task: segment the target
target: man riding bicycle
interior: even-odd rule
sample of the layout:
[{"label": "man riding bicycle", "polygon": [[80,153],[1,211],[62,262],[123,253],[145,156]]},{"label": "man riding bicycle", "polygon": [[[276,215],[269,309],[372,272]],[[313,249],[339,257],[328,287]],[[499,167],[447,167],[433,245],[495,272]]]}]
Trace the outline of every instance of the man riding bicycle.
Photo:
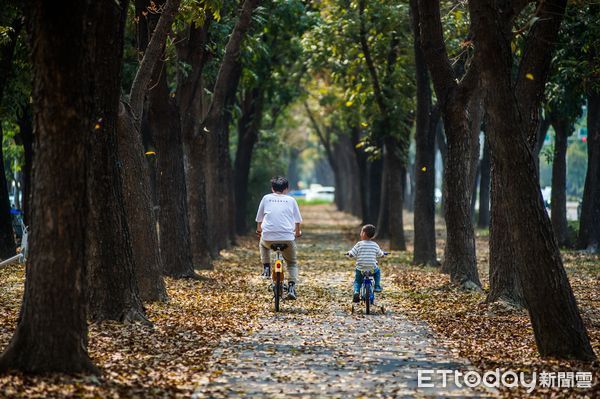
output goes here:
[{"label": "man riding bicycle", "polygon": [[261,260],[263,264],[263,271],[262,276],[269,279],[271,274],[270,261],[270,255],[271,245],[276,243],[287,244],[282,254],[287,264],[289,274],[287,299],[295,300],[297,298],[296,285],[298,278],[298,270],[295,238],[302,235],[300,227],[302,220],[298,205],[295,199],[287,195],[289,183],[285,177],[275,177],[271,179],[272,193],[264,196],[260,203],[256,217],[257,227],[256,233],[261,237],[259,245]]}]

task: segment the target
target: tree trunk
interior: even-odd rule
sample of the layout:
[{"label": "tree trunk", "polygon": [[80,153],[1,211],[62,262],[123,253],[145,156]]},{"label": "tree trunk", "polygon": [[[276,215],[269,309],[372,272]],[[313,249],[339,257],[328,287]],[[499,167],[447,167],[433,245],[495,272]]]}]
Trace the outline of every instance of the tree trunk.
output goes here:
[{"label": "tree trunk", "polygon": [[241,105],[242,113],[238,125],[238,142],[234,167],[234,173],[236,225],[237,234],[242,235],[247,233],[247,216],[248,186],[252,157],[254,146],[258,139],[262,116],[262,109],[264,98],[264,94],[262,88],[253,88],[247,92]]},{"label": "tree trunk", "polygon": [[[511,246],[506,244],[511,240],[511,226],[506,214],[509,210],[506,205],[505,191],[506,183],[502,181],[502,176],[492,163],[491,168],[491,213],[489,243],[489,279],[490,289],[486,299],[488,303],[502,301],[520,309],[526,306],[516,264],[516,255]],[[486,145],[489,151],[489,141],[486,136]]]},{"label": "tree trunk", "polygon": [[359,183],[358,187],[360,195],[360,201],[361,207],[360,212],[360,216],[363,225],[368,223],[367,222],[369,212],[368,193],[368,168],[369,170],[367,155],[362,148],[357,148],[361,137],[361,131],[357,126],[352,129],[351,143],[355,156],[357,166]]},{"label": "tree trunk", "polygon": [[[445,214],[447,237],[442,271],[449,273],[452,281],[467,289],[477,289],[481,287],[476,263],[474,230],[471,217],[471,196],[477,159],[474,149],[478,148],[479,128],[473,121],[470,125],[467,115],[480,113],[478,101],[472,101],[470,106],[457,100],[443,110],[444,124],[447,140],[447,158],[444,172],[445,208]],[[480,119],[474,116],[474,120]]]},{"label": "tree trunk", "polygon": [[94,2],[80,0],[65,2],[59,14],[54,3],[38,0],[30,4],[33,77],[33,99],[35,112],[36,146],[37,151],[34,164],[32,216],[31,243],[20,321],[10,343],[0,358],[0,370],[14,369],[26,372],[98,373],[87,353],[85,239],[87,230],[86,219],[86,141],[88,135],[93,134],[94,114],[92,83],[94,76],[93,45],[95,26],[102,20],[92,13]]},{"label": "tree trunk", "polygon": [[479,194],[479,208],[477,226],[480,228],[488,228],[490,223],[490,171],[491,169],[489,143],[486,137],[483,150],[483,155],[480,164]]},{"label": "tree trunk", "polygon": [[28,227],[30,218],[29,216],[31,205],[31,178],[33,159],[33,142],[34,138],[33,131],[33,123],[30,104],[23,107],[21,115],[19,115],[17,122],[19,126],[19,142],[23,145],[24,153],[24,163],[22,171],[23,175],[22,180],[23,199],[22,202],[24,223]]},{"label": "tree trunk", "polygon": [[170,96],[165,67],[162,61],[157,70],[163,70],[155,87],[149,93],[148,119],[151,133],[157,150],[156,163],[156,182],[159,210],[158,214],[159,230],[158,238],[164,275],[176,278],[198,278],[194,270],[188,217],[187,196],[183,158],[183,150],[181,132],[181,124],[178,109]]},{"label": "tree trunk", "polygon": [[144,150],[138,125],[130,107],[125,103],[120,104],[117,128],[118,155],[122,164],[123,194],[129,229],[131,235],[133,252],[140,297],[145,301],[166,300],[166,289],[162,278],[163,266],[159,251],[158,238],[153,208],[153,203],[150,193],[150,177],[149,168],[144,155]]},{"label": "tree trunk", "polygon": [[406,179],[406,171],[399,143],[391,137],[384,138],[384,176],[383,183],[386,187],[382,195],[382,206],[380,209],[380,218],[378,222],[378,231],[387,232],[390,242],[390,250],[406,250],[403,223],[403,204],[404,200],[403,189],[403,183]]},{"label": "tree trunk", "polygon": [[538,129],[536,133],[535,142],[532,147],[532,151],[534,156],[534,160],[536,164],[536,169],[539,177],[539,156],[544,143],[545,138],[548,130],[550,126],[550,121],[548,117],[541,119]]},{"label": "tree trunk", "polygon": [[178,59],[191,65],[191,71],[187,74],[180,73],[178,77],[177,100],[181,122],[187,203],[193,263],[197,269],[211,269],[213,265],[209,262],[212,256],[216,256],[216,252],[211,252],[210,237],[210,230],[208,226],[205,179],[203,168],[203,158],[204,150],[202,142],[197,137],[197,133],[200,129],[200,120],[204,117],[205,111],[203,101],[204,83],[202,77],[203,68],[207,61],[208,55],[206,48],[208,41],[208,29],[212,20],[207,19],[202,27],[189,27],[186,32],[186,37],[180,39],[177,49]]},{"label": "tree trunk", "polygon": [[[489,117],[488,127],[493,169],[504,188],[502,202],[505,206],[510,239],[507,243],[514,251],[518,274],[534,331],[537,346],[541,356],[587,360],[596,359],[562,263],[559,248],[543,205],[535,162],[525,132],[536,131],[529,126],[529,114],[521,112],[526,109],[538,109],[540,96],[534,93],[523,93],[523,97],[535,98],[531,103],[522,103],[515,95],[511,72],[514,68],[510,44],[513,38],[511,15],[500,8],[491,0],[483,0],[470,3],[472,25],[474,30],[476,57],[481,68],[482,83],[486,94],[486,105]],[[551,47],[532,46],[536,41],[555,43],[567,0],[552,0],[541,4],[539,21],[529,33],[526,44],[536,57],[523,56],[528,63],[523,70],[541,80],[532,83],[540,86],[538,93],[543,89],[551,57]],[[520,77],[517,87],[526,84],[526,77]]]},{"label": "tree trunk", "polygon": [[212,100],[205,119],[201,122],[204,132],[196,132],[202,135],[206,150],[204,158],[204,169],[206,177],[206,188],[208,212],[208,224],[214,239],[212,243],[214,249],[219,250],[230,245],[235,240],[235,212],[233,208],[235,204],[234,194],[229,188],[229,184],[233,179],[233,174],[229,152],[229,124],[231,120],[231,110],[241,75],[242,67],[240,58],[242,41],[245,37],[250,26],[253,13],[260,0],[245,0],[238,20],[227,43],[224,56],[214,85]]},{"label": "tree trunk", "polygon": [[[4,160],[2,148],[0,148],[0,259],[6,259],[15,255],[16,249],[15,239],[12,224],[11,206],[9,198],[8,186],[4,166]],[[3,131],[0,123],[0,143],[2,143],[3,135]]]},{"label": "tree trunk", "polygon": [[558,242],[559,246],[570,246],[569,240],[568,225],[566,215],[566,155],[568,143],[569,127],[567,123],[561,120],[553,120],[552,122],[555,132],[555,141],[553,158],[552,175],[551,210],[551,218],[553,230]]},{"label": "tree trunk", "polygon": [[117,120],[118,116],[125,23],[127,8],[126,4],[118,5],[112,2],[109,7],[101,2],[98,6],[99,19],[107,22],[96,29],[94,81],[96,108],[94,114],[98,116],[94,133],[86,136],[88,139],[86,157],[88,207],[86,243],[86,264],[88,269],[89,293],[89,318],[94,321],[107,320],[127,321],[134,320],[146,321],[142,304],[139,295],[137,282],[144,279],[135,275],[135,261],[132,251],[132,241],[126,216],[123,191],[122,171],[118,161]]},{"label": "tree trunk", "polygon": [[[147,109],[142,120],[146,124],[142,128],[145,133],[144,140],[152,143],[156,156],[147,158],[151,177],[153,201],[157,210],[155,217],[158,222],[158,241],[163,274],[175,278],[197,278],[192,261],[192,253],[189,229],[181,131],[181,123],[178,109],[170,95],[167,80],[166,62],[162,58],[156,63],[147,95]],[[161,15],[147,11],[151,4],[149,0],[136,0],[136,14],[139,18],[138,33],[138,46],[140,53],[146,49]],[[158,7],[164,7],[165,0],[157,2]]]},{"label": "tree trunk", "polygon": [[587,138],[588,154],[588,163],[582,203],[578,241],[579,248],[586,249],[594,254],[600,252],[600,92],[593,92],[588,93],[588,111],[587,118],[588,134]]}]

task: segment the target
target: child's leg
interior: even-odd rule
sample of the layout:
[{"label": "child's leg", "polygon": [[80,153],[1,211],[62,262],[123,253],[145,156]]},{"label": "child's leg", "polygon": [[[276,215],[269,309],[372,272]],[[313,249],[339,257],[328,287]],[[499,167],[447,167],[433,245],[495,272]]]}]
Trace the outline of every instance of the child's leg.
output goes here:
[{"label": "child's leg", "polygon": [[354,292],[355,294],[360,292],[359,291],[363,281],[363,277],[361,271],[355,268]]},{"label": "child's leg", "polygon": [[382,291],[381,282],[381,271],[379,267],[377,265],[374,270],[374,274],[375,286],[374,288],[375,292],[379,292]]}]

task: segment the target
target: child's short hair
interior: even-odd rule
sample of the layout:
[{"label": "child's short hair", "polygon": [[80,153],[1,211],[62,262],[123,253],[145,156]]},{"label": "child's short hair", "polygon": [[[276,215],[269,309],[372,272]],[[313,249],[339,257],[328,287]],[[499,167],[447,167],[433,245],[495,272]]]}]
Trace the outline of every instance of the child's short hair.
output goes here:
[{"label": "child's short hair", "polygon": [[362,227],[362,232],[363,230],[368,238],[372,238],[374,237],[376,232],[376,228],[375,226],[371,224],[367,224]]},{"label": "child's short hair", "polygon": [[289,187],[289,183],[287,179],[284,177],[280,176],[276,176],[271,179],[271,183],[272,189],[276,192],[282,192]]}]

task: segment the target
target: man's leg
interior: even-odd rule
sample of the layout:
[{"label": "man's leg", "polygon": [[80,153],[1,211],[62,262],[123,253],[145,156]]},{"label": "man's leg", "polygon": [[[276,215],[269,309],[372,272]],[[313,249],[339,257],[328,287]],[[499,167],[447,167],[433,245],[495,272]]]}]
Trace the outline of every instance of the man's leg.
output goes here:
[{"label": "man's leg", "polygon": [[296,285],[298,281],[297,251],[296,242],[294,241],[285,242],[288,246],[282,253],[283,256],[287,264],[288,278],[288,299],[296,299],[297,296],[296,291]]},{"label": "man's leg", "polygon": [[376,265],[374,272],[374,277],[375,283],[374,292],[380,292],[382,291],[381,282],[381,271],[379,267],[377,266]]},{"label": "man's leg", "polygon": [[270,243],[265,242],[261,237],[259,244],[259,249],[260,253],[261,261],[263,265],[263,272],[261,275],[262,277],[269,278],[271,273],[270,272],[270,246],[269,248]]}]

